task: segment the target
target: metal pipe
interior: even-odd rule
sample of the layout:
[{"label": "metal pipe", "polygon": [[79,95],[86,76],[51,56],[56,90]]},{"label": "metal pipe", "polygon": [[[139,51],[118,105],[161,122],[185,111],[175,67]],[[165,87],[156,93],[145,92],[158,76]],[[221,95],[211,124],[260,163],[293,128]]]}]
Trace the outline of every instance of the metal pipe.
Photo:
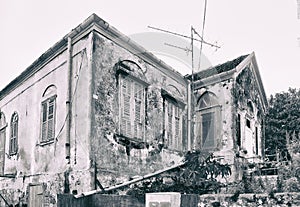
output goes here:
[{"label": "metal pipe", "polygon": [[[179,164],[160,170],[159,170],[153,173],[148,174],[144,176],[139,177],[130,181],[125,182],[121,184],[118,184],[114,186],[104,188],[104,192],[107,192],[118,189],[122,187],[128,186],[128,185],[136,183],[152,177],[154,177],[165,172],[181,167],[186,164],[185,162],[180,162]],[[79,198],[95,194],[99,193],[103,193],[103,192],[102,188],[101,190],[93,190],[88,192],[84,192],[78,195],[73,196],[76,198]]]},{"label": "metal pipe", "polygon": [[187,112],[188,118],[188,126],[187,128],[188,132],[187,139],[188,137],[187,141],[188,139],[187,146],[187,150],[191,150],[191,141],[192,133],[191,135],[192,130],[192,126],[191,122],[192,112],[193,111],[191,107],[192,107],[192,103],[191,94],[192,93],[194,92],[191,90],[192,85],[191,87],[191,82],[189,82],[187,91],[188,101],[188,108]]},{"label": "metal pipe", "polygon": [[72,87],[72,41],[71,37],[68,37],[67,55],[68,71],[68,84],[67,89],[66,108],[67,119],[66,122],[66,135],[65,150],[66,158],[68,165],[70,162],[70,143],[71,125],[71,111]]}]

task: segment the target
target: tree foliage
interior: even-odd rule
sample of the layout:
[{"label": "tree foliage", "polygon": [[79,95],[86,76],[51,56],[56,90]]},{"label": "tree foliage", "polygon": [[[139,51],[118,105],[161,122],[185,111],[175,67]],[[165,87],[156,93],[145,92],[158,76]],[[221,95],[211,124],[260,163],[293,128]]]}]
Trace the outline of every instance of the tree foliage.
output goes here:
[{"label": "tree foliage", "polygon": [[269,102],[269,107],[268,111],[266,115],[265,126],[266,126],[265,130],[266,138],[266,152],[269,154],[274,154],[276,151],[276,149],[282,152],[286,151],[286,139],[287,133],[290,137],[294,133],[298,139],[298,137],[300,130],[300,89],[295,89],[290,88],[287,92],[276,93],[275,96],[271,95]]},{"label": "tree foliage", "polygon": [[199,151],[195,152],[187,153],[185,156],[185,164],[181,167],[173,170],[173,171],[162,174],[160,176],[146,180],[138,184],[134,185],[128,193],[128,194],[138,196],[142,196],[146,193],[155,192],[169,192],[192,193],[201,194],[213,192],[217,192],[222,185],[218,178],[224,178],[232,173],[229,164],[222,164],[214,158],[213,154],[203,153]]}]

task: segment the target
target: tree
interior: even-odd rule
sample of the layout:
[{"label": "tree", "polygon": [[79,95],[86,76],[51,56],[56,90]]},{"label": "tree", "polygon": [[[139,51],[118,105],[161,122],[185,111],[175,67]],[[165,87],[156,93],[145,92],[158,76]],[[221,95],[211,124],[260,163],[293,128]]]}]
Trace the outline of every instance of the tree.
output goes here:
[{"label": "tree", "polygon": [[224,178],[231,175],[231,170],[229,164],[222,164],[216,160],[213,154],[209,154],[199,151],[189,152],[185,155],[185,164],[181,167],[173,170],[173,171],[162,174],[159,176],[146,180],[131,187],[131,188],[128,192],[129,195],[133,195],[137,197],[143,197],[145,193],[154,192],[177,192],[191,194],[202,194],[206,193],[217,192],[223,186],[218,178]]},{"label": "tree", "polygon": [[300,89],[295,89],[289,88],[288,92],[277,93],[273,96],[272,94],[269,100],[269,107],[268,111],[266,115],[265,124],[266,128],[265,129],[266,140],[265,144],[266,148],[266,154],[275,154],[277,149],[282,153],[287,152],[286,143],[286,137],[294,137],[292,136],[294,133],[296,138],[299,138],[300,126]]}]

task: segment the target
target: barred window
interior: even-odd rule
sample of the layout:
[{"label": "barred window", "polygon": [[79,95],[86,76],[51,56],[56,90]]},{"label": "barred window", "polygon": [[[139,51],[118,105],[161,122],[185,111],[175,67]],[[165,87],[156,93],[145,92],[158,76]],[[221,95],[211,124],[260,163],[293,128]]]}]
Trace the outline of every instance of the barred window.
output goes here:
[{"label": "barred window", "polygon": [[18,149],[18,115],[15,111],[15,113],[13,113],[11,120],[11,130],[9,146],[9,154],[12,155],[16,154]]}]

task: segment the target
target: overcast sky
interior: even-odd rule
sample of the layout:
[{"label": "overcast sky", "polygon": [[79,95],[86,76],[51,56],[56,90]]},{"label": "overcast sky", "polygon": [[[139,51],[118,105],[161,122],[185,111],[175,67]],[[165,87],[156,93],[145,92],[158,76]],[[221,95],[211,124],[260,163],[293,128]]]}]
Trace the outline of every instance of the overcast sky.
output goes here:
[{"label": "overcast sky", "polygon": [[[126,35],[130,35],[157,31],[146,28],[149,25],[190,36],[190,30],[191,24],[201,34],[203,20],[204,0],[177,1],[173,0],[156,0],[146,1],[136,0],[118,1],[114,0],[106,1],[101,0],[69,1],[56,0],[48,1],[28,0],[24,1],[10,0],[0,0],[0,44],[1,48],[0,53],[1,66],[0,85],[1,89],[23,71],[43,53],[69,32],[93,13],[99,16]],[[300,21],[297,17],[297,0],[208,0],[204,36],[205,40],[213,43],[217,41],[221,48],[216,51],[210,47],[204,46],[203,52],[210,62],[214,65],[228,61],[245,54],[255,52],[260,71],[267,95],[287,90],[289,87],[300,88],[300,44],[298,40],[300,36]],[[161,47],[170,47],[165,45]]]}]

